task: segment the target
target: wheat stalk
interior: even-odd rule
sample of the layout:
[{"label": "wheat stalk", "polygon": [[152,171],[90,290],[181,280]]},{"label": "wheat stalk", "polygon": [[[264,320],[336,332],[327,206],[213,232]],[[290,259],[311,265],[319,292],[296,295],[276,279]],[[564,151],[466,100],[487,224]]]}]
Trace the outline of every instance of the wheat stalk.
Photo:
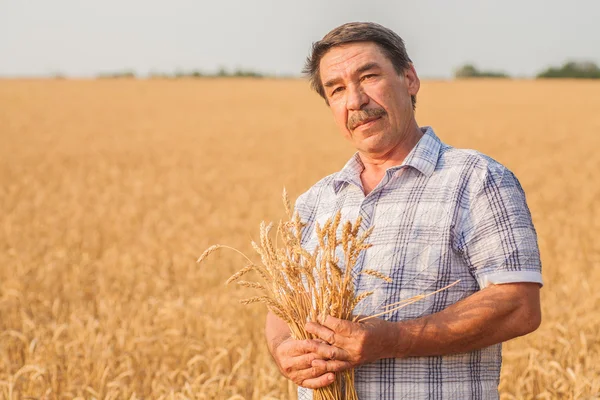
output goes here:
[{"label": "wheat stalk", "polygon": [[[282,197],[288,220],[278,223],[274,242],[271,237],[272,224],[260,223],[259,242],[251,241],[252,246],[261,259],[261,264],[254,264],[247,256],[235,249],[224,245],[210,246],[197,261],[202,261],[219,248],[233,249],[251,263],[234,274],[227,281],[228,285],[251,271],[257,272],[264,282],[237,281],[237,285],[262,291],[263,295],[241,300],[242,304],[263,303],[272,312],[288,324],[293,338],[298,339],[315,338],[303,329],[307,321],[318,321],[328,315],[338,318],[360,322],[393,312],[453,286],[456,282],[432,293],[417,296],[384,307],[384,311],[365,317],[354,316],[354,310],[361,301],[374,294],[374,290],[356,293],[353,270],[361,252],[372,246],[367,241],[375,227],[369,228],[360,233],[362,220],[359,216],[354,222],[341,220],[341,212],[337,212],[321,226],[317,222],[315,229],[317,244],[312,253],[302,247],[302,231],[305,226],[297,212],[292,212],[287,192],[284,188]],[[314,400],[342,400],[358,400],[354,386],[354,372],[350,370],[338,375],[331,385],[314,391]],[[390,277],[376,270],[366,269],[360,273],[391,283]],[[340,245],[344,256],[342,265],[335,254]]]},{"label": "wheat stalk", "polygon": [[380,272],[375,270],[368,269],[362,271],[361,274],[364,274],[372,276],[385,281],[385,282],[390,283],[394,281],[391,278]]}]

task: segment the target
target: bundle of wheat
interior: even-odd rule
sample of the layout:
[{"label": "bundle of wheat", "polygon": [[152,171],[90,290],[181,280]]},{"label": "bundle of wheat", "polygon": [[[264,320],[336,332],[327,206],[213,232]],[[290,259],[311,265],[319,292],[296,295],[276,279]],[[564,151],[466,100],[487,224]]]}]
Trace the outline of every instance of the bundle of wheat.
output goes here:
[{"label": "bundle of wheat", "polygon": [[[294,339],[315,339],[303,328],[308,321],[321,321],[328,315],[341,319],[359,322],[398,310],[437,292],[406,299],[398,303],[387,305],[386,310],[371,316],[361,317],[353,314],[355,307],[363,300],[372,295],[374,291],[357,292],[355,288],[355,275],[353,269],[361,252],[372,246],[366,242],[372,232],[373,226],[359,235],[359,230],[362,220],[360,215],[354,223],[348,221],[341,223],[341,213],[338,212],[321,226],[317,223],[315,229],[318,241],[313,251],[309,252],[301,246],[303,224],[298,213],[292,213],[286,191],[284,189],[283,198],[288,220],[279,223],[275,243],[282,242],[280,246],[275,245],[270,235],[272,225],[260,224],[260,243],[252,242],[252,246],[260,256],[261,264],[255,263],[236,249],[223,245],[212,245],[199,257],[198,262],[202,261],[210,254],[220,248],[228,248],[240,254],[250,263],[227,280],[228,284],[237,281],[237,285],[260,290],[262,295],[243,300],[242,304],[264,303],[270,311],[287,323]],[[358,400],[354,385],[354,370],[349,370],[338,374],[331,385],[315,390],[314,400]],[[388,283],[392,282],[391,278],[375,270],[362,270],[360,274],[367,274]],[[264,282],[239,281],[239,278],[252,271],[256,272]],[[343,264],[335,254],[340,245],[343,252]],[[338,239],[338,230],[341,224],[341,230]]]}]

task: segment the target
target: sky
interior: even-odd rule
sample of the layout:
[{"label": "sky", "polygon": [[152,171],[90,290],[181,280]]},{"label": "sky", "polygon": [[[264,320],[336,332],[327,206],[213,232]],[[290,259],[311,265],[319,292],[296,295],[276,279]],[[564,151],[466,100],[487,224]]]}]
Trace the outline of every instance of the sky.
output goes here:
[{"label": "sky", "polygon": [[518,77],[530,77],[550,66],[559,66],[568,60],[593,61],[600,65],[600,0],[412,0],[307,0],[303,1],[271,0],[177,0],[163,1],[141,0],[105,0],[96,2],[77,0],[0,0],[0,76],[50,76],[59,74],[76,77],[92,77],[100,73],[132,70],[142,76],[152,72],[173,73],[177,71],[201,70],[210,73],[223,67],[229,70],[239,68],[277,75],[299,75],[312,43],[340,24],[352,21],[373,21],[392,29],[405,40],[408,52],[422,78],[450,78],[457,67],[472,62],[478,69],[503,71]]}]

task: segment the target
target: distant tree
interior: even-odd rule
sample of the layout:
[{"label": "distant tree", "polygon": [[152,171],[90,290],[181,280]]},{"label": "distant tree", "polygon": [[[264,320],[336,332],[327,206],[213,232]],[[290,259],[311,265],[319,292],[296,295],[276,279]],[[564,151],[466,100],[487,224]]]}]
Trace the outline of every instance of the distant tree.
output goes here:
[{"label": "distant tree", "polygon": [[259,78],[263,77],[263,75],[257,72],[250,70],[237,69],[232,76],[237,77],[248,77]]},{"label": "distant tree", "polygon": [[489,71],[479,71],[474,65],[470,64],[466,64],[455,71],[455,78],[477,78],[481,77],[488,78],[508,78],[509,76],[503,72]]},{"label": "distant tree", "polygon": [[151,71],[149,74],[149,78],[152,79],[168,79],[171,77],[167,74],[162,72],[155,71]]},{"label": "distant tree", "polygon": [[471,64],[467,64],[455,70],[455,77],[458,78],[474,77],[479,75],[479,71]]},{"label": "distant tree", "polygon": [[197,70],[186,72],[178,69],[175,73],[174,76],[176,78],[199,78],[205,76],[201,71]]},{"label": "distant tree", "polygon": [[121,71],[108,73],[102,73],[98,75],[98,78],[105,79],[116,79],[120,78],[131,79],[135,79],[136,75],[134,71],[130,70],[125,70]]},{"label": "distant tree", "polygon": [[61,80],[63,80],[67,78],[67,77],[64,73],[60,72],[56,71],[58,72],[53,72],[51,76],[52,76],[52,79]]},{"label": "distant tree", "polygon": [[224,67],[220,67],[218,72],[216,76],[221,77],[225,77],[229,76],[229,74],[226,68]]},{"label": "distant tree", "polygon": [[600,79],[600,69],[594,62],[579,62],[569,61],[559,68],[551,67],[542,72],[537,75],[537,78],[567,78],[590,79]]}]

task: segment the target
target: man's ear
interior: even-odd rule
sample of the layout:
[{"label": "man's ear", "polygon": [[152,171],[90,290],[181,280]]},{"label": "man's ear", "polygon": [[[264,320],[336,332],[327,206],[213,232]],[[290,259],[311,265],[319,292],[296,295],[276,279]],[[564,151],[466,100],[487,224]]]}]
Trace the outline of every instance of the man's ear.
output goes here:
[{"label": "man's ear", "polygon": [[412,63],[411,62],[409,66],[404,72],[404,76],[406,80],[408,91],[410,95],[416,95],[420,88],[420,80]]}]

